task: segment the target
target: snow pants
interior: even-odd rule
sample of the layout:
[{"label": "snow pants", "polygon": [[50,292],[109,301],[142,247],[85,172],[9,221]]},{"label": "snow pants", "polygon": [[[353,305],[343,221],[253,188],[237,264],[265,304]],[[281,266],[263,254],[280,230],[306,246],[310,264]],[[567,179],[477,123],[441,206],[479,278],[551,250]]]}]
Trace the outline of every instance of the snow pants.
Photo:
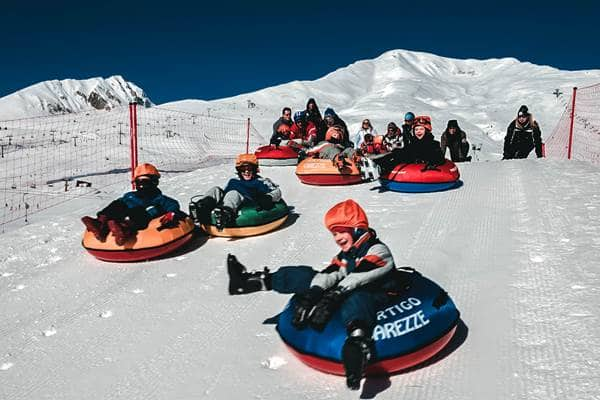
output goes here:
[{"label": "snow pants", "polygon": [[114,220],[122,222],[128,219],[136,230],[141,230],[147,228],[148,225],[152,218],[150,216],[143,207],[137,207],[129,208],[126,203],[119,199],[112,202],[106,207],[97,213],[98,216],[105,215],[110,220]]},{"label": "snow pants", "polygon": [[[360,321],[367,330],[369,336],[376,324],[376,312],[391,300],[383,287],[380,291],[364,288],[358,288],[351,291],[342,304],[339,311],[344,323],[347,328],[352,322]],[[294,294],[301,293],[309,289],[312,279],[318,272],[307,266],[289,266],[287,267],[282,267],[273,273],[271,278],[272,290],[280,293],[289,294]]]},{"label": "snow pants", "polygon": [[241,206],[245,199],[239,192],[235,190],[231,190],[225,193],[223,189],[219,187],[214,187],[206,192],[206,197],[211,197],[215,199],[217,204],[223,204],[221,205],[231,208],[236,213],[238,209]]}]

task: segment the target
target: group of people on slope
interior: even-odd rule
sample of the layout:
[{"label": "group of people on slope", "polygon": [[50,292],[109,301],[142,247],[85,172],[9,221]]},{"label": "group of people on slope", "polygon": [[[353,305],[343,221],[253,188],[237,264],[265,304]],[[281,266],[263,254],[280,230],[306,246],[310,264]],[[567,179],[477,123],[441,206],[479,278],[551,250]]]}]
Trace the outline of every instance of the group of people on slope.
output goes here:
[{"label": "group of people on slope", "polygon": [[[431,130],[431,122],[423,124],[429,134],[420,137],[414,134],[414,128],[419,125],[424,117],[416,117],[413,112],[407,112],[404,117],[404,122],[399,128],[395,122],[388,122],[386,133],[380,136],[372,125],[369,119],[363,120],[360,128],[354,136],[354,144],[356,149],[360,150],[363,155],[375,155],[388,153],[402,149],[407,149],[412,145],[416,143],[430,142],[433,137]],[[450,120],[441,136],[441,143],[437,142],[444,157],[448,148],[452,161],[457,162],[471,161],[471,157],[468,155],[469,147],[465,132],[459,126],[457,120]]]}]

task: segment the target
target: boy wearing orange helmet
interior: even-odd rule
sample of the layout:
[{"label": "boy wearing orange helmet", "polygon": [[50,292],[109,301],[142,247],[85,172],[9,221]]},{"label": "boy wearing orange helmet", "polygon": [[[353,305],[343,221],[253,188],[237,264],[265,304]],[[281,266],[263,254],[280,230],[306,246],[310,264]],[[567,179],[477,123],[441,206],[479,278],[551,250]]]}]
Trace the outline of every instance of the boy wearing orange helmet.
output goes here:
[{"label": "boy wearing orange helmet", "polygon": [[165,227],[171,225],[183,214],[180,210],[179,204],[176,200],[162,194],[158,187],[160,174],[156,167],[148,163],[137,165],[134,171],[133,180],[136,190],[127,193],[122,197],[114,201],[97,213],[97,218],[86,216],[81,219],[85,226],[99,241],[105,241],[109,231],[113,234],[117,245],[122,245],[137,234],[138,230],[145,229],[151,220],[162,215],[161,222]]},{"label": "boy wearing orange helmet", "polygon": [[225,188],[213,187],[196,201],[193,197],[190,204],[190,213],[195,220],[201,223],[209,223],[211,212],[215,215],[217,229],[221,230],[235,221],[239,207],[244,203],[251,202],[266,210],[272,209],[275,203],[281,199],[281,191],[277,185],[269,179],[258,175],[258,160],[254,154],[239,154],[236,160],[235,166],[238,176],[229,180]]},{"label": "boy wearing orange helmet", "polygon": [[324,223],[341,251],[332,260],[329,266],[320,272],[304,266],[282,267],[272,273],[265,267],[264,271],[247,272],[245,267],[232,254],[228,255],[229,293],[233,295],[249,293],[261,290],[272,290],[282,293],[295,293],[293,325],[298,329],[303,329],[308,326],[318,330],[323,330],[333,314],[339,311],[346,327],[347,337],[342,352],[348,387],[354,390],[358,389],[365,368],[372,354],[372,331],[376,324],[376,310],[386,304],[406,286],[407,276],[396,268],[389,248],[378,239],[374,230],[369,228],[367,216],[363,209],[354,200],[347,200],[333,206],[325,215]]}]

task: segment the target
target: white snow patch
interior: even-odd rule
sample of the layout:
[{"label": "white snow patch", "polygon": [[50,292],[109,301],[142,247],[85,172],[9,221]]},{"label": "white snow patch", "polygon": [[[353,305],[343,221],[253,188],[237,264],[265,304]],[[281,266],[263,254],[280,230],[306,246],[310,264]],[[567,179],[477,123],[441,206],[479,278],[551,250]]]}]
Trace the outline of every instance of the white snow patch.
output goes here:
[{"label": "white snow patch", "polygon": [[168,273],[164,275],[166,278],[173,278],[177,276],[177,273]]},{"label": "white snow patch", "polygon": [[177,261],[181,261],[186,259],[186,256],[182,256],[184,255],[180,256],[179,256],[174,259]]},{"label": "white snow patch", "polygon": [[48,337],[55,335],[57,332],[56,328],[53,325],[52,327],[42,332],[43,336]]},{"label": "white snow patch", "polygon": [[541,263],[544,262],[545,258],[543,256],[539,255],[531,255],[530,258],[531,262],[537,263]]},{"label": "white snow patch", "polygon": [[140,294],[144,293],[144,290],[143,289],[135,288],[137,289],[133,289],[131,292],[131,293],[136,294]]},{"label": "white snow patch", "polygon": [[10,362],[7,362],[0,365],[0,369],[1,371],[5,371],[13,367],[14,365],[14,364]]},{"label": "white snow patch", "polygon": [[26,285],[22,284],[19,284],[15,286],[12,290],[13,292],[20,291],[26,288]]},{"label": "white snow patch", "polygon": [[113,311],[109,310],[107,310],[102,312],[98,315],[102,318],[109,318],[113,316]]},{"label": "white snow patch", "polygon": [[11,272],[4,272],[0,274],[0,277],[9,277],[15,274]]},{"label": "white snow patch", "polygon": [[276,370],[283,366],[287,364],[287,362],[284,358],[277,356],[274,356],[270,357],[260,364],[264,367],[272,370]]}]

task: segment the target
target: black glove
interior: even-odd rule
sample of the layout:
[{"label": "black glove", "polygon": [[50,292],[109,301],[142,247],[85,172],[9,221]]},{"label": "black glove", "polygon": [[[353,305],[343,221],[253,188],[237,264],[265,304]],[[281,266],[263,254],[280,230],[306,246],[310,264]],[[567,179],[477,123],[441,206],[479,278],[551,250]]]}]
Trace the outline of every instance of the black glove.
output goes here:
[{"label": "black glove", "polygon": [[313,311],[315,306],[323,296],[324,290],[316,286],[314,286],[304,292],[295,295],[294,316],[292,320],[292,325],[298,329],[302,329],[307,326],[310,316]]},{"label": "black glove", "polygon": [[430,171],[440,171],[440,170],[437,165],[430,163],[426,163],[425,167],[422,170],[421,168],[421,172]]},{"label": "black glove", "polygon": [[281,136],[277,135],[277,136],[271,138],[270,140],[270,144],[272,145],[279,146],[282,140]]},{"label": "black glove", "polygon": [[322,331],[330,320],[332,315],[339,307],[343,301],[344,297],[341,288],[336,288],[327,292],[316,305],[310,316],[310,323],[312,328],[318,331]]},{"label": "black glove", "polygon": [[256,201],[261,209],[266,210],[271,210],[274,206],[273,198],[267,194],[261,194],[256,197]]}]

